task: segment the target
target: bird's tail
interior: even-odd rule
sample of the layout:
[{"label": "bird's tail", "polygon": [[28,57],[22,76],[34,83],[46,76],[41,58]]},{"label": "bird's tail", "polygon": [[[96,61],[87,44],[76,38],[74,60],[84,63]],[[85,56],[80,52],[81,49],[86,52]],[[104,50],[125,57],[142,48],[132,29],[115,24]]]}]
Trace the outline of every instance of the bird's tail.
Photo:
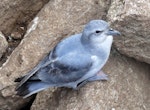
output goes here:
[{"label": "bird's tail", "polygon": [[49,88],[49,85],[48,84],[38,80],[39,81],[28,81],[16,89],[17,93],[17,95],[22,96],[23,96],[23,98],[29,97],[30,96],[36,93],[45,89]]}]

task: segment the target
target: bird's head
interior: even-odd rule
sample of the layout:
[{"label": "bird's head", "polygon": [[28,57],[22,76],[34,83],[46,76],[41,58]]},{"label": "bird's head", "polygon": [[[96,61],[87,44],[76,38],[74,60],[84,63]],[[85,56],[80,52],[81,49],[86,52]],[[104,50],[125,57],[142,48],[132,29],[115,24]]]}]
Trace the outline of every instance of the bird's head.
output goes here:
[{"label": "bird's head", "polygon": [[85,27],[82,33],[82,38],[83,42],[91,43],[91,42],[95,44],[99,44],[104,42],[105,40],[109,39],[109,37],[115,36],[120,35],[120,32],[112,29],[113,28],[110,28],[108,23],[106,21],[100,20],[93,20],[89,22]]}]

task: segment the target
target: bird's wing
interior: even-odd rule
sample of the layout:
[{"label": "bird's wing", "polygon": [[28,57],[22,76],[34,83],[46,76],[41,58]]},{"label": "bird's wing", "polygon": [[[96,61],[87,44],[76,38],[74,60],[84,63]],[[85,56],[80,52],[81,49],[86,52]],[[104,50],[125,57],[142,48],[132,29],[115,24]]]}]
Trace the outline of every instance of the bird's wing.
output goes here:
[{"label": "bird's wing", "polygon": [[20,83],[18,87],[19,87],[24,84],[27,80],[35,79],[37,78],[43,81],[48,82],[55,82],[60,83],[73,81],[78,79],[85,75],[86,73],[90,68],[93,62],[92,61],[90,55],[87,54],[83,48],[81,42],[80,44],[80,40],[81,34],[77,34],[64,40],[58,44],[57,45],[40,63],[23,78]]},{"label": "bird's wing", "polygon": [[26,81],[31,80],[39,80],[39,79],[44,82],[47,82],[57,84],[66,83],[75,81],[79,79],[87,73],[92,65],[93,62],[92,61],[90,55],[85,54],[84,52],[72,51],[71,52],[60,57],[60,55],[58,58],[55,52],[56,46],[40,63],[24,77],[21,81],[17,88],[21,87]]},{"label": "bird's wing", "polygon": [[87,55],[81,53],[75,52],[71,52],[63,56],[58,58],[53,62],[51,64],[47,65],[39,70],[36,74],[41,81],[53,84],[58,84],[58,85],[67,83],[76,81],[81,78],[89,71],[91,66],[92,66],[92,62],[91,58]]}]

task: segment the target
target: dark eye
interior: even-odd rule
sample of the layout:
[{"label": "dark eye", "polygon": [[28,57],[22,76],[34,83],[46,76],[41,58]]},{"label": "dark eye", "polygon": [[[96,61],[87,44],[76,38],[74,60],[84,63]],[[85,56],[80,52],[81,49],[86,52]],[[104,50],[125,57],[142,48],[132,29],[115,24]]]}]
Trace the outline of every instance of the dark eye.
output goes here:
[{"label": "dark eye", "polygon": [[97,30],[96,33],[101,33],[103,31]]}]

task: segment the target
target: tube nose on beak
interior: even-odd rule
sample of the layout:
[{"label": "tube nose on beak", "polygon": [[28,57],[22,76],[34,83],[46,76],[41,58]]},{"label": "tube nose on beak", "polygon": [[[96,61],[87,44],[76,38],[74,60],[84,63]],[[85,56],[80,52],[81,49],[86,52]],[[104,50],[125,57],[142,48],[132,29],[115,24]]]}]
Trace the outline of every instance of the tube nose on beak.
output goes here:
[{"label": "tube nose on beak", "polygon": [[107,35],[118,36],[122,35],[121,34],[119,31],[111,29],[109,29],[107,33]]}]

